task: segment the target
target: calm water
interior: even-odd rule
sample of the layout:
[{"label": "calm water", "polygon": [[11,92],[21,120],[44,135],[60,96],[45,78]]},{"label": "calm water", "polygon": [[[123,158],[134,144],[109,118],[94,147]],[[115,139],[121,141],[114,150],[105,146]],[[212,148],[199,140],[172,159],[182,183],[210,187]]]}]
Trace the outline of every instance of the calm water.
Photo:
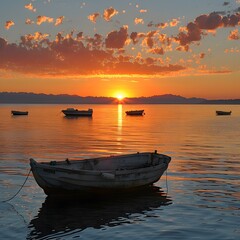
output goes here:
[{"label": "calm water", "polygon": [[[168,170],[155,185],[160,190],[152,192],[144,192],[134,196],[123,196],[115,198],[97,199],[87,202],[79,202],[75,200],[61,201],[54,201],[48,198],[38,186],[31,175],[18,195],[8,203],[0,202],[0,239],[7,239],[182,239],[240,239],[240,106],[186,105],[86,105],[82,106],[52,105],[0,105],[0,200],[2,201],[12,197],[19,189],[23,183],[29,170],[29,158],[34,158],[41,161],[86,158],[141,151],[157,151],[173,157]],[[60,111],[67,107],[76,107],[80,109],[94,108],[93,118],[66,118]],[[125,116],[125,110],[145,109],[146,115],[138,117]],[[29,110],[29,116],[11,116],[10,110]],[[215,110],[232,110],[232,116],[215,116]]]}]

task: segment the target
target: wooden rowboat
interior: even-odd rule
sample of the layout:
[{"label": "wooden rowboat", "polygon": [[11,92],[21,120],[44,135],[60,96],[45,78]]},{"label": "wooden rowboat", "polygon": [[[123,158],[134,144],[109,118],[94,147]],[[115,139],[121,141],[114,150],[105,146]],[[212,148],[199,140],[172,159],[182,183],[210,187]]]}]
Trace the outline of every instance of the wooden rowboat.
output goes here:
[{"label": "wooden rowboat", "polygon": [[117,191],[123,191],[141,188],[151,185],[160,179],[172,158],[166,155],[160,154],[156,152],[147,152],[139,153],[96,158],[79,160],[72,160],[44,162],[38,163],[34,159],[30,159],[31,170],[35,179],[38,184],[44,191],[48,195],[62,195],[71,193],[76,194],[87,194],[92,193],[96,194],[107,193]]}]

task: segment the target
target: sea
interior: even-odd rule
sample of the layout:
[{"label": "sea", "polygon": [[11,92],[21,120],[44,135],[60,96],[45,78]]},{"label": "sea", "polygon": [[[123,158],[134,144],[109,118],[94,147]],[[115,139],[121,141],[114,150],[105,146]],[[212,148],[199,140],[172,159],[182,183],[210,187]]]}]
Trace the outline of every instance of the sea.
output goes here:
[{"label": "sea", "polygon": [[[196,105],[152,104],[140,105],[120,104],[106,105],[94,104],[77,105],[79,104],[66,105],[0,104],[0,239],[122,239],[151,239],[176,239],[235,240],[240,239],[240,105]],[[72,198],[66,200],[49,198],[36,183],[30,171],[29,159],[33,158],[38,161],[55,161],[68,159],[72,160],[149,151],[156,151],[168,155],[172,158],[168,169],[150,191],[133,194],[122,194],[115,196],[106,196],[100,199],[96,198],[85,201],[80,199]],[[81,109],[93,108],[93,117],[66,118],[61,111],[69,107]],[[145,109],[145,116],[127,116],[125,110]],[[11,116],[11,110],[22,110],[30,112],[28,116]],[[231,116],[216,116],[216,110],[232,111]]]}]

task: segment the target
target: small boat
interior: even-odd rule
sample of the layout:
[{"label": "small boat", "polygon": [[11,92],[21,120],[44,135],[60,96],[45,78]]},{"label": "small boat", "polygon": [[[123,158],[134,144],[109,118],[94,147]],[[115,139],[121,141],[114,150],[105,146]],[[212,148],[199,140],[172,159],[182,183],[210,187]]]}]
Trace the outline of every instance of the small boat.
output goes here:
[{"label": "small boat", "polygon": [[81,195],[101,194],[114,193],[124,191],[140,189],[151,185],[159,180],[167,168],[172,158],[164,154],[160,154],[156,152],[145,152],[132,154],[118,155],[88,159],[76,160],[71,161],[68,159],[62,161],[38,162],[31,158],[30,160],[30,164],[33,175],[37,183],[44,191],[48,195],[64,195],[68,194]]},{"label": "small boat", "polygon": [[11,111],[12,115],[28,115],[28,111],[19,111],[13,110]]},{"label": "small boat", "polygon": [[67,116],[89,116],[91,117],[93,113],[93,109],[84,110],[80,110],[72,108],[67,108],[66,110],[62,110],[63,113]]},{"label": "small boat", "polygon": [[231,115],[231,111],[216,111],[216,115]]},{"label": "small boat", "polygon": [[144,110],[132,110],[130,111],[126,111],[126,113],[127,115],[136,116],[144,115]]}]

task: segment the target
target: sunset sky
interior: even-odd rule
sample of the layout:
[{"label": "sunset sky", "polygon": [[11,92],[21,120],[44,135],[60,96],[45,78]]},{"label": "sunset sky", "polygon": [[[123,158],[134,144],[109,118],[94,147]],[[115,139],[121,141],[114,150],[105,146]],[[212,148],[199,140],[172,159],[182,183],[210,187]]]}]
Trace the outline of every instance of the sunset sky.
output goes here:
[{"label": "sunset sky", "polygon": [[144,0],[140,1],[110,0],[11,0],[1,2],[0,15],[0,92],[26,92],[56,94],[76,94],[82,96],[107,96],[116,97],[120,95],[127,97],[135,97],[168,94],[180,95],[186,97],[201,97],[210,99],[235,98],[240,98],[240,0],[223,1],[219,0]]}]

